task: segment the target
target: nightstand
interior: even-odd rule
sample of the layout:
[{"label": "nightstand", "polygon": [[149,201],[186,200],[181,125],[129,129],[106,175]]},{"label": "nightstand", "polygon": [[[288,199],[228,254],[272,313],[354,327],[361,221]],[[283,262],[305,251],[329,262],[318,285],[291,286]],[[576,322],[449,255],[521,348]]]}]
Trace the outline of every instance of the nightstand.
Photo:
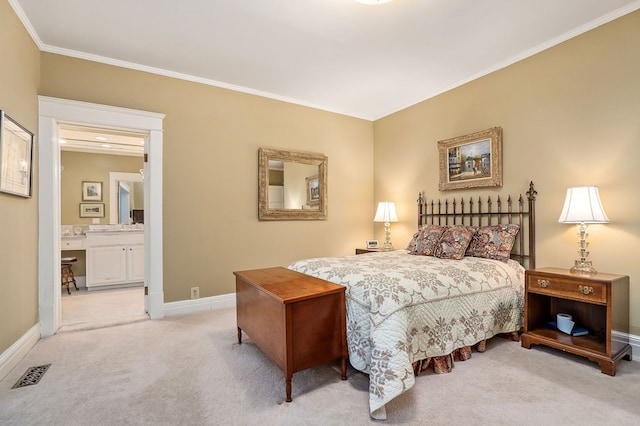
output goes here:
[{"label": "nightstand", "polygon": [[[591,275],[573,274],[567,269],[555,268],[543,268],[525,271],[525,287],[524,333],[522,337],[522,346],[529,349],[532,344],[539,344],[551,347],[584,357],[599,364],[602,373],[614,376],[616,363],[623,359],[631,360],[632,349],[628,342],[629,320],[629,277],[615,274],[599,273]],[[570,314],[577,325],[587,329],[590,334],[583,336],[571,336],[553,328],[548,323],[555,320],[558,313]],[[615,341],[611,338],[613,330],[620,332]]]},{"label": "nightstand", "polygon": [[382,250],[379,248],[373,248],[369,249],[361,248],[356,248],[355,250],[355,254],[357,255],[369,253],[374,252],[379,252]]}]

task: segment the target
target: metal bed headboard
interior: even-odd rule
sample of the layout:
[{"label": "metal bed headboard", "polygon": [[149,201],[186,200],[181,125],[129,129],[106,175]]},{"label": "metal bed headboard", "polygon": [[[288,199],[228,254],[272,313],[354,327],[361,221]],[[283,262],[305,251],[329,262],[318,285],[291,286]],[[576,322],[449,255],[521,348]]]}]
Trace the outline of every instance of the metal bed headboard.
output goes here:
[{"label": "metal bed headboard", "polygon": [[522,193],[518,198],[516,211],[514,211],[514,203],[510,195],[506,196],[506,209],[500,195],[497,195],[495,210],[491,196],[486,196],[485,202],[479,196],[476,203],[472,196],[466,204],[463,198],[457,199],[436,199],[428,200],[420,193],[418,199],[418,228],[428,224],[442,225],[454,225],[483,226],[499,224],[518,224],[520,228],[511,253],[511,258],[518,261],[524,268],[535,269],[535,204],[537,192],[532,181],[526,194],[528,202],[526,208]]}]

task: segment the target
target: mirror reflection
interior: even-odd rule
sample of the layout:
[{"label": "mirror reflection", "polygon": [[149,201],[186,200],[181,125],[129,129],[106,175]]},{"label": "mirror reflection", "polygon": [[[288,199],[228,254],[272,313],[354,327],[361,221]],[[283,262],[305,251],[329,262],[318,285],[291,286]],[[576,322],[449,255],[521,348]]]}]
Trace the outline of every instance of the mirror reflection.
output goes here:
[{"label": "mirror reflection", "polygon": [[319,202],[318,166],[314,165],[301,164],[289,161],[269,160],[269,208],[274,209],[319,209]]},{"label": "mirror reflection", "polygon": [[144,186],[142,182],[118,181],[118,213],[117,224],[129,224],[144,223]]},{"label": "mirror reflection", "polygon": [[259,153],[259,219],[264,220],[303,220],[326,219],[327,211],[327,194],[326,181],[327,159],[324,155],[260,148]]},{"label": "mirror reflection", "polygon": [[109,223],[126,225],[133,224],[144,223],[144,176],[141,168],[140,173],[117,172],[109,172],[109,190],[110,204]]}]

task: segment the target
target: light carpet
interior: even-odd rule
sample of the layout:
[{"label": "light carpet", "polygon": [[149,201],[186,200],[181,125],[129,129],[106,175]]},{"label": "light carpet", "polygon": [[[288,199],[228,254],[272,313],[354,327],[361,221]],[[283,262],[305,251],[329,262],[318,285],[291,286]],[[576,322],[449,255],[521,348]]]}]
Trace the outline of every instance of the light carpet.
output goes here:
[{"label": "light carpet", "polygon": [[[286,404],[283,373],[247,338],[238,346],[234,308],[217,311],[60,334],[40,340],[22,361],[0,383],[0,425],[307,425],[422,424],[439,425],[462,424],[485,425],[636,425],[640,423],[640,362],[621,361],[615,378],[602,374],[595,363],[554,350],[537,347],[527,351],[518,343],[498,338],[489,341],[486,353],[474,353],[470,361],[456,363],[452,374],[424,374],[417,378],[415,387],[387,405],[387,421],[371,420],[368,413],[368,381],[365,375],[349,369],[347,382],[340,380],[339,363],[332,363],[296,373],[293,378],[293,401]],[[10,389],[29,366],[53,364],[38,384],[17,389]]]}]

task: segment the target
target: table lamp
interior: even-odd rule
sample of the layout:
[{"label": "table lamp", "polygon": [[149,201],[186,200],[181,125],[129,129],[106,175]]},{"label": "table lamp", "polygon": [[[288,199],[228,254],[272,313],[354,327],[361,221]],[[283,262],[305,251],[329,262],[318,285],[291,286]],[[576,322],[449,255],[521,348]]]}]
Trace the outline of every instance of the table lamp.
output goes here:
[{"label": "table lamp", "polygon": [[587,260],[589,253],[587,250],[589,243],[586,241],[588,236],[587,229],[587,224],[596,223],[608,223],[609,220],[605,213],[601,202],[599,196],[598,188],[593,186],[583,186],[579,187],[572,187],[567,190],[564,206],[558,221],[560,223],[573,223],[577,224],[579,238],[578,242],[580,259],[575,261],[574,265],[571,269],[571,273],[580,273],[595,274],[598,272],[592,267],[592,262]]},{"label": "table lamp", "polygon": [[379,202],[376,213],[374,218],[374,222],[384,222],[386,238],[383,248],[384,251],[394,250],[390,240],[390,222],[398,222],[398,217],[396,211],[394,202]]}]

